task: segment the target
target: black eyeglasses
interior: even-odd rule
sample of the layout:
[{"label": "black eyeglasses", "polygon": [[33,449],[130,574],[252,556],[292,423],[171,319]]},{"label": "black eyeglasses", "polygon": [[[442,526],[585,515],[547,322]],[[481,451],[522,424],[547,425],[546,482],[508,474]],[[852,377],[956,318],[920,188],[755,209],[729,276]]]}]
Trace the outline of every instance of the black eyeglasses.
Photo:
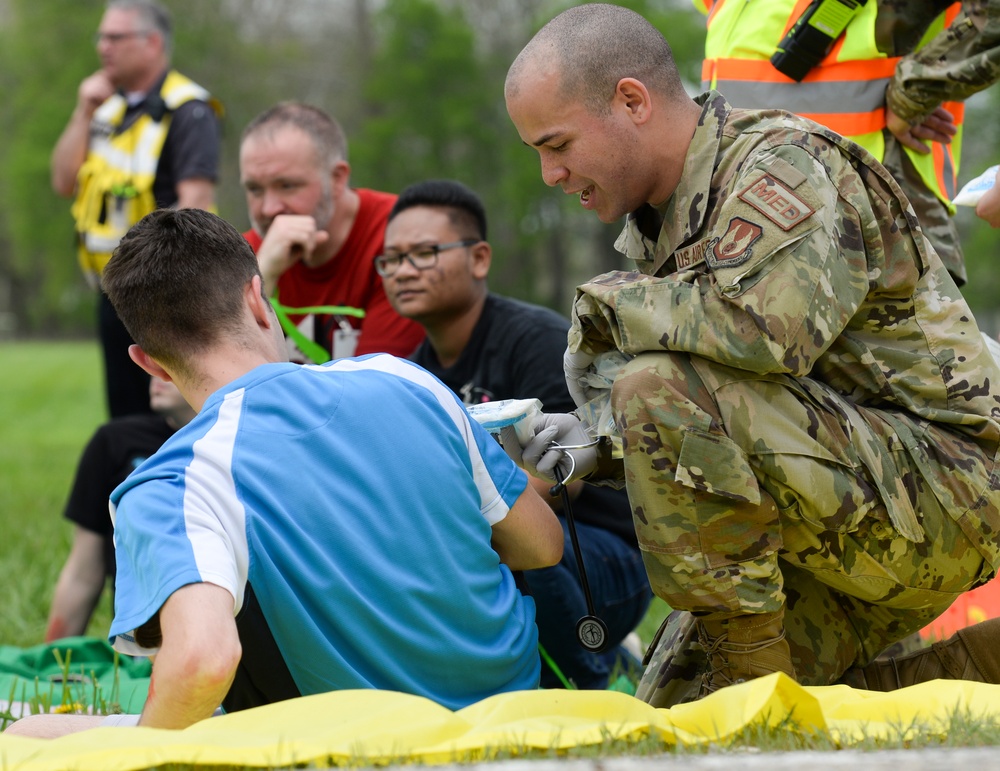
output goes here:
[{"label": "black eyeglasses", "polygon": [[459,241],[441,244],[433,244],[416,247],[407,252],[388,252],[375,258],[374,263],[377,272],[384,277],[388,277],[394,274],[405,259],[417,270],[427,270],[437,265],[438,253],[451,249],[470,246],[479,243],[481,239],[469,238]]}]

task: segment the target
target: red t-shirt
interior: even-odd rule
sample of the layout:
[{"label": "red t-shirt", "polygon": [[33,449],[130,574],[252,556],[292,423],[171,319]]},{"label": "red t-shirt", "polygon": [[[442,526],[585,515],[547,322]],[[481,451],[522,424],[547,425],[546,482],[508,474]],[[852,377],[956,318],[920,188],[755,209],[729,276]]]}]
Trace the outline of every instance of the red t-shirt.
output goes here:
[{"label": "red t-shirt", "polygon": [[[388,215],[396,199],[395,195],[364,189],[356,189],[360,199],[359,210],[347,240],[335,256],[322,266],[310,268],[298,262],[280,276],[277,286],[277,299],[288,311],[289,317],[307,338],[319,344],[335,358],[381,352],[406,357],[414,351],[425,336],[420,324],[396,314],[386,297],[381,279],[374,268],[374,259],[382,250]],[[317,306],[346,306],[363,310],[365,314],[363,320],[348,315],[314,314],[294,314],[292,309]],[[244,235],[256,254],[263,240],[255,231],[249,230]],[[292,360],[309,358],[293,351]]]}]

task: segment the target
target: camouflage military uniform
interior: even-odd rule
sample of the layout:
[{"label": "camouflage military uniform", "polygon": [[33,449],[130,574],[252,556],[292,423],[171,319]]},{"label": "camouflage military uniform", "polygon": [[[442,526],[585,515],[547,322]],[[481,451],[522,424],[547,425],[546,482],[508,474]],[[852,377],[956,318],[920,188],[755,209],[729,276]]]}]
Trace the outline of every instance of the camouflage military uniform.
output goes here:
[{"label": "camouflage military uniform", "polygon": [[[943,612],[959,594],[990,578],[1000,563],[1000,481],[994,473],[1000,441],[1000,376],[961,294],[919,229],[895,181],[866,151],[825,129],[782,112],[733,110],[719,93],[708,92],[675,194],[656,210],[647,206],[630,215],[618,245],[636,264],[637,272],[609,272],[578,288],[569,348],[595,354],[614,348],[633,356],[616,378],[610,399],[625,451],[622,471],[652,589],[672,607],[682,611],[745,614],[785,610],[786,632],[798,676],[805,684],[828,684]],[[700,668],[687,614],[677,614],[665,630],[639,694],[659,705],[675,702]]]},{"label": "camouflage military uniform", "polygon": [[[886,103],[895,114],[911,123],[919,123],[944,102],[962,100],[1000,80],[1000,0],[966,0],[953,23],[918,50],[914,51],[931,22],[951,4],[951,0],[879,0],[876,27],[876,39],[879,49],[888,56],[904,55],[886,91]],[[959,281],[964,282],[967,277],[957,230],[946,206],[925,184],[895,138],[885,131],[886,146],[883,164],[897,180],[913,206],[922,228],[948,268]]]}]

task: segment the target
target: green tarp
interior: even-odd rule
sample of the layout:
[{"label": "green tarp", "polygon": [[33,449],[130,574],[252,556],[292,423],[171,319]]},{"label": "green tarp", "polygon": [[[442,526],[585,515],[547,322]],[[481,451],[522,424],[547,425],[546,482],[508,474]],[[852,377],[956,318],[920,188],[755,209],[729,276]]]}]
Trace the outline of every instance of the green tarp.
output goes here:
[{"label": "green tarp", "polygon": [[[54,708],[66,703],[81,705],[85,709],[104,702],[106,711],[139,712],[146,698],[151,668],[149,660],[119,657],[116,673],[114,652],[105,640],[95,638],[75,637],[32,647],[0,646],[0,703],[11,701],[35,706],[35,711]],[[119,708],[107,710],[115,704]]]}]

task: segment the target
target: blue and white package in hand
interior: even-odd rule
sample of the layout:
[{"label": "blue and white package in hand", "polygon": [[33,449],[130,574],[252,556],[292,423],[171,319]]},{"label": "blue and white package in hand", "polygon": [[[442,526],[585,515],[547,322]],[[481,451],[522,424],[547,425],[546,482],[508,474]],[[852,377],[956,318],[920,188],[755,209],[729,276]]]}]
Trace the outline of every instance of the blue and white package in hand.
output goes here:
[{"label": "blue and white package in hand", "polygon": [[954,205],[976,206],[983,195],[995,185],[997,171],[1000,165],[993,165],[987,169],[980,175],[966,183],[952,201]]},{"label": "blue and white package in hand", "polygon": [[467,413],[489,433],[499,435],[503,429],[512,426],[521,445],[526,445],[533,435],[532,426],[535,418],[541,411],[542,403],[536,398],[529,399],[507,399],[466,406]]}]

